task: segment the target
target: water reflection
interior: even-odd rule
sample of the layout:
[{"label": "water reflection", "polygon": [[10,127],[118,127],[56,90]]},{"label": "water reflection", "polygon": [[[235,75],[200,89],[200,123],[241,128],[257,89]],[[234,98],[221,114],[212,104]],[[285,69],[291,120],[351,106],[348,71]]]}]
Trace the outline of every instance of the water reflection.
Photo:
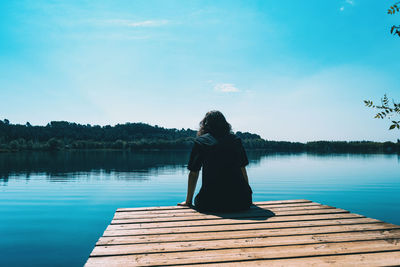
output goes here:
[{"label": "water reflection", "polygon": [[[159,172],[172,171],[186,167],[190,151],[141,151],[137,152],[115,151],[64,151],[60,152],[30,152],[8,153],[0,153],[0,178],[5,185],[11,177],[17,179],[25,178],[28,181],[33,174],[41,174],[46,176],[49,181],[56,182],[74,179],[84,179],[89,176],[99,179],[112,173],[115,179],[136,180],[149,179],[150,174],[158,175]],[[250,163],[255,164],[259,163],[261,158],[265,156],[265,152],[259,151],[252,151],[248,153]]]},{"label": "water reflection", "polygon": [[[174,172],[178,170],[185,170],[189,156],[190,151],[139,151],[135,152],[121,151],[63,151],[59,152],[30,152],[8,153],[0,153],[0,180],[4,186],[10,178],[15,179],[25,179],[28,181],[32,175],[40,174],[46,176],[47,180],[54,182],[60,182],[70,180],[82,180],[92,178],[100,180],[106,177],[121,180],[146,180],[153,176],[157,176],[160,172],[164,173],[169,171]],[[280,153],[270,153],[254,150],[256,151],[248,151],[248,157],[251,166],[256,167],[261,165],[263,159],[277,160],[281,161],[294,155],[304,155],[309,158],[322,159],[330,160],[334,158],[353,158],[366,159],[370,160],[375,157],[380,158],[383,156],[391,159],[394,155],[350,154],[332,154]],[[397,155],[397,159],[400,164],[400,155]]]},{"label": "water reflection", "polygon": [[103,151],[74,151],[72,152],[34,152],[12,153],[0,153],[0,179],[6,181],[12,176],[18,175],[19,176],[23,175],[28,179],[33,174],[44,174],[52,180],[69,179],[71,175],[83,177],[89,174],[98,174],[98,178],[105,174],[113,173],[117,177],[131,177],[124,174],[131,172],[138,173],[134,177],[144,177],[147,175],[139,175],[151,172],[156,172],[160,169],[167,168],[171,169],[180,168],[186,164],[189,152],[183,151],[153,152],[155,151],[143,152]]}]

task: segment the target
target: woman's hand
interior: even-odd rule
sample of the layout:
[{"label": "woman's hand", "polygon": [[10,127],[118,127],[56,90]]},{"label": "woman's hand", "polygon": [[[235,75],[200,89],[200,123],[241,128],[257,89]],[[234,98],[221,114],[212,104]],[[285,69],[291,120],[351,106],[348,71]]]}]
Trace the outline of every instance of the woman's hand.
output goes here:
[{"label": "woman's hand", "polygon": [[190,204],[185,201],[177,204],[179,206],[186,206],[191,207],[192,206],[191,202]]}]

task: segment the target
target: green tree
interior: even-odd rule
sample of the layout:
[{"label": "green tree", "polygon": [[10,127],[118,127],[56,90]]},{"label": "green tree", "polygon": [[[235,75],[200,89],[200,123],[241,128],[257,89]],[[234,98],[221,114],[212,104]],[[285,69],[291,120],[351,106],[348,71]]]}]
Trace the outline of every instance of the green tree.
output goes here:
[{"label": "green tree", "polygon": [[[375,116],[375,118],[382,119],[386,118],[391,120],[392,124],[390,125],[389,130],[396,129],[394,128],[400,129],[400,119],[398,122],[396,119],[400,114],[400,103],[396,103],[393,99],[391,104],[386,94],[381,100],[381,105],[376,105],[370,100],[364,100],[365,106],[378,110],[378,112]],[[400,1],[393,4],[388,10],[388,14],[392,15],[400,12]],[[391,28],[390,33],[396,35],[400,36],[400,26],[393,25]]]},{"label": "green tree", "polygon": [[51,150],[60,150],[64,145],[62,141],[57,139],[57,138],[52,137],[54,138],[52,138],[47,141],[47,145],[50,151]]},{"label": "green tree", "polygon": [[[392,15],[400,12],[400,1],[392,5],[388,10],[388,14]],[[400,38],[400,25],[396,26],[397,25],[393,25],[391,28],[390,33],[396,35],[398,35]]]},{"label": "green tree", "polygon": [[398,122],[394,119],[400,115],[400,103],[396,103],[394,100],[390,103],[388,98],[386,94],[385,94],[383,98],[381,99],[381,103],[380,105],[376,105],[370,100],[364,100],[365,105],[368,107],[373,108],[379,111],[375,116],[374,118],[381,119],[387,118],[391,120],[392,124],[390,125],[389,130],[396,129],[394,128],[400,129],[400,119]]}]

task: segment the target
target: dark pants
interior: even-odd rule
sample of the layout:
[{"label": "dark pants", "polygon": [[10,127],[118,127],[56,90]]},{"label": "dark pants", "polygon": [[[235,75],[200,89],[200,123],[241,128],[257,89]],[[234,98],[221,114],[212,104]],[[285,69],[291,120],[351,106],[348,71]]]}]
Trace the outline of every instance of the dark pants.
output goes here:
[{"label": "dark pants", "polygon": [[252,199],[251,194],[241,199],[236,198],[229,200],[226,199],[222,200],[216,199],[211,197],[207,198],[199,194],[195,198],[194,205],[195,203],[195,209],[201,212],[236,212],[245,211],[249,209],[252,204]]}]

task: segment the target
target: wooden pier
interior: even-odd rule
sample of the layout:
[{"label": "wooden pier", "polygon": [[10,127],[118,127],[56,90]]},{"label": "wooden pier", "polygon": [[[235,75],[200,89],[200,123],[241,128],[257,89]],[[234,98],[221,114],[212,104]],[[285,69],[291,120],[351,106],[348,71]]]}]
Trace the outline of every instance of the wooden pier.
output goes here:
[{"label": "wooden pier", "polygon": [[178,265],[225,266],[377,266],[400,265],[400,226],[394,225],[336,208],[305,200],[257,202],[248,212],[217,214],[204,214],[186,207],[173,206],[167,207],[133,208],[118,209],[111,223],[98,241],[85,266],[174,266]]}]

